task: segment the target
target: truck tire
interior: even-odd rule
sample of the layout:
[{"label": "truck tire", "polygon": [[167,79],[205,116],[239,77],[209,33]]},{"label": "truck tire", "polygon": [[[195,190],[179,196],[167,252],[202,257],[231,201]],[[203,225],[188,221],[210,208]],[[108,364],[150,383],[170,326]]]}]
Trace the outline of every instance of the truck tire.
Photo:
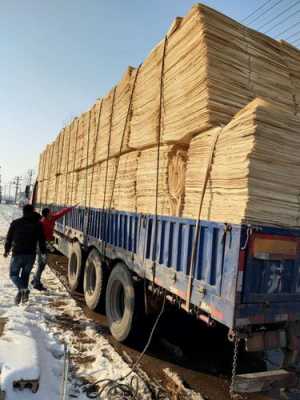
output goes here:
[{"label": "truck tire", "polygon": [[97,310],[103,312],[105,311],[105,292],[107,284],[107,280],[108,272],[105,265],[101,260],[99,252],[95,249],[92,249],[87,258],[85,266],[83,287],[85,300],[88,308],[94,311]]},{"label": "truck tire", "polygon": [[83,261],[83,257],[81,248],[79,242],[76,241],[71,244],[69,251],[68,266],[68,279],[69,285],[71,292],[81,291],[82,289],[82,275],[83,266],[82,268]]},{"label": "truck tire", "polygon": [[131,274],[125,264],[121,263],[118,263],[111,272],[108,282],[106,292],[106,314],[109,328],[112,335],[117,341],[122,342],[128,341],[136,336],[139,332],[138,323],[142,315],[143,298],[138,295],[139,291],[134,286]]}]

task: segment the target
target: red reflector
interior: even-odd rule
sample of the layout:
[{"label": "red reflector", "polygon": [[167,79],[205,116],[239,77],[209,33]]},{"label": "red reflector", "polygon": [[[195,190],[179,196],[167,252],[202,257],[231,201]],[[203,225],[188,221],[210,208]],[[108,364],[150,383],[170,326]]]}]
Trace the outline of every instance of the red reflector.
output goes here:
[{"label": "red reflector", "polygon": [[256,234],[253,239],[252,244],[252,254],[255,258],[262,259],[296,259],[298,251],[298,246],[299,240],[293,237],[266,235],[260,234]]}]

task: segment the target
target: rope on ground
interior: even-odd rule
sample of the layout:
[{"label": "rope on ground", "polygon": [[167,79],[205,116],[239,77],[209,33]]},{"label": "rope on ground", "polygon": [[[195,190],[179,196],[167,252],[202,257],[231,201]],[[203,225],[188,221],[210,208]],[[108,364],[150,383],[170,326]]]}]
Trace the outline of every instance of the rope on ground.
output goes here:
[{"label": "rope on ground", "polygon": [[[89,399],[108,400],[122,400],[126,399],[131,400],[142,400],[143,397],[139,395],[139,386],[138,377],[135,375],[131,377],[129,383],[124,383],[124,380],[128,378],[134,372],[138,375],[137,369],[140,363],[152,342],[153,337],[159,322],[165,310],[166,298],[166,293],[165,293],[161,309],[154,323],[145,347],[133,365],[129,373],[117,379],[101,379],[91,384],[82,383],[82,391]],[[167,393],[161,388],[159,388],[157,393],[152,393],[152,400],[164,400],[168,399]],[[48,264],[49,267],[54,274],[59,280],[70,295],[72,295],[67,283],[62,280],[60,274],[52,267]],[[92,373],[87,375],[90,376],[94,375],[98,372],[97,370]],[[104,397],[100,397],[106,392]]]},{"label": "rope on ground", "polygon": [[[93,399],[121,400],[125,398],[131,400],[140,400],[143,398],[139,394],[139,386],[138,377],[135,375],[131,377],[129,383],[124,383],[125,379],[129,378],[132,373],[136,372],[138,366],[148,349],[152,341],[156,329],[165,309],[166,295],[164,295],[163,304],[150,333],[148,340],[142,352],[131,368],[130,372],[116,380],[112,379],[102,379],[97,381],[93,384],[85,386],[83,390],[88,398]],[[152,394],[153,400],[162,400],[167,398],[167,395],[160,389],[157,394]],[[105,398],[100,396],[105,394]],[[100,389],[97,387],[101,386]]]}]

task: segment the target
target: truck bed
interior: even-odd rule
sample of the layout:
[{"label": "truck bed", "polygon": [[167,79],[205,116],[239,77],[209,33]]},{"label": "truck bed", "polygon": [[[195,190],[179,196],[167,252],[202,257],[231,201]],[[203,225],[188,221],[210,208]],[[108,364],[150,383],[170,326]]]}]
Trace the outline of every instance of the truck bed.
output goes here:
[{"label": "truck bed", "polygon": [[[300,298],[298,284],[292,287],[287,284],[275,289],[275,293],[268,293],[268,286],[272,275],[266,277],[267,272],[271,274],[274,261],[264,261],[265,267],[251,255],[251,242],[254,232],[260,235],[298,240],[300,232],[296,230],[262,227],[251,227],[243,225],[231,225],[201,220],[200,237],[197,246],[195,269],[191,295],[191,303],[195,311],[199,310],[231,329],[248,325],[268,323],[300,319],[299,302]],[[76,208],[56,224],[58,235],[58,248],[66,254],[67,250],[60,242],[59,238],[75,237],[86,247],[96,247],[102,255],[112,259],[119,259],[124,261],[132,271],[165,289],[170,293],[185,301],[187,296],[190,260],[196,224],[196,220],[131,213],[114,210],[88,209]],[[296,259],[289,260],[283,269],[287,272],[282,277],[298,283],[299,258],[298,252]],[[266,287],[257,287],[256,282],[265,281]]]}]

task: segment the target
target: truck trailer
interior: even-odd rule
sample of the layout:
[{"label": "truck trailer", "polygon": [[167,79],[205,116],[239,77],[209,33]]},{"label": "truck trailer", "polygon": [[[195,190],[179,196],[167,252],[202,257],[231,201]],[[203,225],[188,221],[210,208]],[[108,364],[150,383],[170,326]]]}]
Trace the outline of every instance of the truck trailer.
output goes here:
[{"label": "truck trailer", "polygon": [[[299,384],[296,369],[300,344],[300,173],[300,107],[300,51],[284,42],[279,42],[240,24],[203,5],[195,5],[186,17],[176,19],[163,41],[157,45],[139,68],[129,68],[118,85],[88,111],[67,125],[41,155],[38,176],[34,193],[34,201],[37,208],[49,207],[56,211],[79,202],[78,206],[56,223],[55,247],[68,258],[68,281],[72,292],[83,288],[86,304],[91,310],[105,310],[111,334],[119,341],[127,341],[138,333],[148,300],[155,297],[174,304],[212,327],[219,324],[228,328],[228,339],[234,343],[234,354],[232,391],[245,392],[261,391],[276,387],[295,387]],[[239,345],[243,341],[247,351],[256,352],[280,348],[285,353],[279,370],[235,376]]]}]

